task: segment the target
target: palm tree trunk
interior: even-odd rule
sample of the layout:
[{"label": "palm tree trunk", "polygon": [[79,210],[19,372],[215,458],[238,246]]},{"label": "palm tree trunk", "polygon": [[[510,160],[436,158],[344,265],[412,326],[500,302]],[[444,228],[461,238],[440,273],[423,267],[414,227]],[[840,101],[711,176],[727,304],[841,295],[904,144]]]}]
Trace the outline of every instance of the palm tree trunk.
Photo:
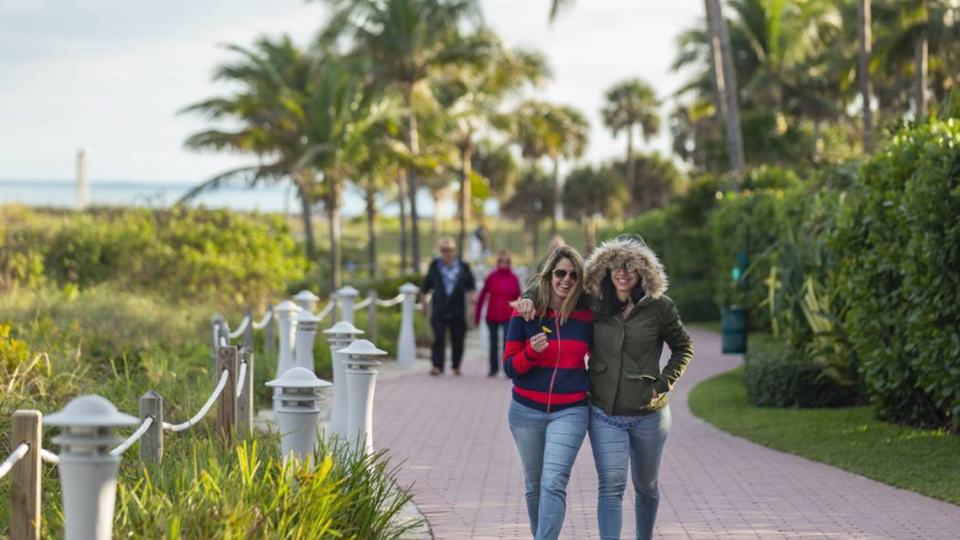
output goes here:
[{"label": "palm tree trunk", "polygon": [[860,44],[859,49],[859,84],[861,96],[863,103],[863,124],[862,143],[864,152],[870,152],[872,148],[872,138],[873,122],[871,106],[872,102],[872,90],[869,71],[872,52],[871,7],[871,0],[858,0],[858,31]]},{"label": "palm tree trunk", "polygon": [[625,184],[625,190],[627,197],[627,208],[630,213],[630,217],[637,214],[637,203],[633,198],[635,178],[635,163],[633,147],[633,126],[629,125],[627,133],[627,148]]},{"label": "palm tree trunk", "polygon": [[922,120],[927,115],[928,103],[927,97],[928,59],[929,38],[925,29],[920,31],[915,43],[914,52],[915,85],[914,94],[915,116],[918,121]]},{"label": "palm tree trunk", "polygon": [[432,193],[434,201],[433,228],[432,235],[433,233],[433,245],[437,245],[442,234],[442,215],[440,210],[441,202],[442,204],[440,191],[436,191]]},{"label": "palm tree trunk", "polygon": [[312,204],[309,195],[298,189],[302,205],[301,210],[301,215],[303,222],[305,238],[305,246],[306,256],[309,262],[313,262],[317,259],[315,235],[312,219]]},{"label": "palm tree trunk", "polygon": [[710,69],[711,83],[713,91],[717,117],[722,122],[727,122],[727,117],[725,87],[723,79],[723,70],[721,54],[721,47],[719,39],[719,33],[716,29],[716,22],[714,19],[714,11],[710,5],[710,0],[705,0],[705,9],[708,27],[708,33],[710,49]]},{"label": "palm tree trunk", "polygon": [[460,208],[459,217],[460,223],[459,238],[460,254],[463,259],[466,252],[467,230],[471,218],[472,200],[471,188],[472,164],[472,155],[473,153],[472,144],[468,142],[467,144],[461,147],[461,174],[460,199],[459,204]]},{"label": "palm tree trunk", "polygon": [[585,257],[591,253],[595,249],[596,245],[597,230],[596,229],[596,218],[594,213],[590,213],[587,218],[587,225],[586,252]]},{"label": "palm tree trunk", "polygon": [[745,173],[745,159],[740,121],[739,98],[733,60],[733,53],[728,29],[722,11],[722,7],[719,0],[706,0],[706,6],[715,24],[710,30],[713,35],[711,39],[719,42],[722,69],[718,75],[718,83],[722,74],[727,113],[726,124],[727,145],[731,168],[734,174],[732,178],[734,192],[739,189],[739,180]]},{"label": "palm tree trunk", "polygon": [[341,220],[339,204],[339,195],[334,188],[331,194],[327,196],[327,208],[329,216],[330,259],[330,283],[333,291],[339,290],[341,283],[341,246],[340,244]]},{"label": "palm tree trunk", "polygon": [[398,184],[398,198],[400,217],[400,238],[399,238],[401,262],[401,274],[405,273],[408,269],[408,240],[407,217],[406,207],[407,189],[406,171],[401,169],[398,174],[397,180]]},{"label": "palm tree trunk", "polygon": [[366,206],[368,237],[368,269],[370,277],[375,280],[380,279],[380,274],[377,257],[377,235],[376,227],[377,207],[375,197],[376,193],[373,189],[366,192]]},{"label": "palm tree trunk", "polygon": [[551,237],[558,235],[558,223],[562,211],[561,204],[561,190],[559,174],[559,157],[554,157],[553,162],[554,166],[553,171],[553,208],[554,210],[551,216],[551,222],[550,231]]},{"label": "palm tree trunk", "polygon": [[[409,170],[408,175],[409,198],[410,204],[411,232],[412,269],[414,273],[421,273],[420,256],[420,245],[417,203],[418,184],[416,172]],[[411,153],[415,156],[419,154],[419,144],[418,123],[416,114],[412,107],[412,87],[408,87],[406,94],[406,101],[408,121],[408,146]]]}]

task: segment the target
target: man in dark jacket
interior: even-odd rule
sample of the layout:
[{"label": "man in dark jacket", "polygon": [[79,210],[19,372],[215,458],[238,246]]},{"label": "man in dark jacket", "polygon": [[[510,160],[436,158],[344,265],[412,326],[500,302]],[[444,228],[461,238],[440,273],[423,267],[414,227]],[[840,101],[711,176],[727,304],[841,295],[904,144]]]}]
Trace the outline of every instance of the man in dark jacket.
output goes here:
[{"label": "man in dark jacket", "polygon": [[[456,255],[456,244],[452,237],[443,237],[439,243],[440,257],[435,258],[431,263],[421,289],[426,294],[430,295],[429,302],[431,310],[430,318],[434,335],[432,354],[433,367],[430,375],[440,375],[444,369],[446,331],[449,327],[452,350],[452,364],[454,375],[461,375],[460,366],[463,357],[466,328],[466,313],[468,299],[472,304],[475,287],[474,277],[469,266]],[[428,301],[424,300],[424,309]]]}]

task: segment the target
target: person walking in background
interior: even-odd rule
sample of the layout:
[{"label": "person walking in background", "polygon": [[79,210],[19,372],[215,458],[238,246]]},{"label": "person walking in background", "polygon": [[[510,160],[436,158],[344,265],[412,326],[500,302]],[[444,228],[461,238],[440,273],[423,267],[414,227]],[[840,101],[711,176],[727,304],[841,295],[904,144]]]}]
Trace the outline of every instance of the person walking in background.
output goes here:
[{"label": "person walking in background", "polygon": [[438,243],[440,255],[431,262],[421,289],[428,298],[423,301],[424,311],[430,305],[430,319],[434,335],[431,376],[443,374],[445,361],[445,338],[449,328],[452,353],[452,366],[454,375],[461,375],[460,367],[463,356],[466,330],[466,310],[468,299],[472,303],[475,286],[474,277],[468,264],[461,260],[456,253],[456,243],[452,237],[444,236]]},{"label": "person walking in background", "polygon": [[[589,365],[590,385],[590,411],[589,434],[599,480],[598,519],[601,540],[620,540],[622,524],[622,501],[629,469],[635,493],[636,540],[652,539],[659,503],[659,471],[663,449],[671,426],[668,395],[693,357],[693,346],[673,301],[665,295],[668,283],[666,274],[656,255],[638,235],[625,234],[602,244],[587,260],[585,286],[594,309],[593,343]],[[536,319],[538,291],[534,288],[526,291],[517,311],[529,322]],[[661,368],[660,358],[665,343],[672,354]]]},{"label": "person walking in background", "polygon": [[586,435],[588,423],[587,391],[589,387],[585,358],[589,354],[592,336],[592,315],[582,295],[583,263],[581,256],[571,247],[557,247],[547,260],[538,276],[539,293],[534,301],[536,317],[528,322],[515,313],[510,320],[504,357],[504,370],[514,383],[508,417],[508,422],[523,465],[526,501],[531,529],[535,540],[554,540],[559,537],[566,513],[566,488],[575,459]]},{"label": "person walking in background", "polygon": [[512,256],[509,250],[503,249],[498,253],[496,270],[488,275],[478,296],[475,314],[475,323],[479,325],[483,307],[486,302],[486,315],[485,320],[488,327],[490,337],[489,350],[490,367],[488,376],[493,377],[497,375],[503,354],[500,337],[501,329],[505,337],[507,328],[513,309],[509,304],[517,300],[522,292],[519,279],[512,271]]}]

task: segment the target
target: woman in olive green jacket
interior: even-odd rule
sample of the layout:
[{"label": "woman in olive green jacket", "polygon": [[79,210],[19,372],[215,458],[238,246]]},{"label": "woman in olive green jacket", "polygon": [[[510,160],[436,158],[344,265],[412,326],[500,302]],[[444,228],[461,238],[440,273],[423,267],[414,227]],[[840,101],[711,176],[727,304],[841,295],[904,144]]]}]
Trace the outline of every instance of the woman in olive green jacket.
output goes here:
[{"label": "woman in olive green jacket", "polygon": [[[622,501],[629,466],[636,495],[636,540],[652,538],[659,500],[658,475],[662,452],[671,423],[668,395],[692,358],[693,346],[672,300],[664,295],[668,282],[664,269],[655,255],[638,235],[622,235],[601,245],[586,261],[585,287],[593,297],[594,324],[593,345],[589,363],[591,412],[589,434],[599,477],[598,520],[602,540],[619,539],[622,525]],[[672,353],[664,366],[659,363],[665,342]],[[521,314],[526,316],[531,302],[523,302],[519,307]],[[531,290],[524,294],[525,300],[535,291]]]}]

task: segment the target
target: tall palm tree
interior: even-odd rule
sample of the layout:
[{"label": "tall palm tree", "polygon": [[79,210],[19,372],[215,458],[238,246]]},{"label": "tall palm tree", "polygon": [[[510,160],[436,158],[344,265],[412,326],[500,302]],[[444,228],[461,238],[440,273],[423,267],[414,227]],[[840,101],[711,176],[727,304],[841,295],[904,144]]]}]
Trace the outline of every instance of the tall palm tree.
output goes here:
[{"label": "tall palm tree", "polygon": [[214,79],[231,83],[238,89],[230,95],[213,97],[186,107],[180,112],[200,114],[213,121],[226,121],[236,126],[233,130],[213,128],[193,134],[184,142],[187,147],[196,150],[229,151],[256,156],[258,163],[220,173],[189,191],[177,204],[191,199],[206,191],[237,181],[253,186],[265,182],[277,183],[288,180],[294,187],[301,204],[307,259],[316,260],[316,247],[312,222],[312,209],[317,200],[316,173],[300,162],[306,149],[303,141],[306,112],[312,66],[311,57],[296,47],[288,35],[276,39],[264,38],[257,41],[252,49],[231,45],[226,48],[239,56],[239,60],[222,64],[216,69]]},{"label": "tall palm tree", "polygon": [[505,98],[516,94],[528,85],[538,85],[550,75],[546,58],[539,52],[507,49],[494,35],[489,40],[493,45],[488,52],[492,55],[483,63],[444,70],[437,79],[435,84],[437,97],[452,124],[453,141],[460,153],[459,242],[462,251],[466,248],[467,230],[470,222],[473,203],[471,185],[477,180],[472,170],[473,155],[476,149],[476,136],[492,125],[503,124],[498,108]]},{"label": "tall palm tree", "polygon": [[[356,51],[371,58],[375,75],[380,85],[396,89],[404,99],[407,117],[406,136],[409,151],[415,155],[420,153],[420,141],[416,103],[418,95],[429,95],[428,80],[433,71],[453,65],[467,64],[485,56],[486,40],[476,34],[465,33],[463,29],[468,23],[479,22],[480,11],[477,0],[325,0],[335,11],[320,40],[327,42],[336,42],[342,37],[349,37]],[[421,264],[417,202],[418,177],[415,171],[407,171],[411,225],[412,267],[418,272]]]},{"label": "tall palm tree", "polygon": [[551,235],[557,235],[561,198],[561,185],[559,175],[559,163],[561,158],[567,159],[578,158],[582,156],[587,146],[589,125],[584,115],[572,107],[552,105],[541,101],[530,100],[521,104],[512,114],[512,126],[513,138],[520,146],[522,155],[530,161],[530,167],[535,167],[537,161],[547,156],[553,164],[552,181],[552,190],[553,196],[550,205],[553,209],[551,220]]},{"label": "tall palm tree", "polygon": [[382,99],[368,81],[369,66],[355,57],[345,58],[332,54],[326,54],[318,59],[309,96],[305,135],[306,150],[300,162],[322,173],[322,199],[329,219],[330,251],[330,271],[331,287],[335,290],[341,286],[341,211],[343,190],[346,182],[369,157],[370,150],[369,135],[381,121],[391,113],[390,101]]},{"label": "tall palm tree", "polygon": [[659,104],[654,91],[650,85],[638,79],[632,79],[620,83],[610,88],[606,94],[606,103],[601,112],[605,124],[616,137],[622,130],[627,132],[627,141],[625,185],[628,196],[627,207],[632,215],[637,212],[636,202],[629,197],[635,181],[635,164],[633,142],[634,129],[639,125],[644,140],[649,142],[650,138],[658,132],[660,127],[660,118],[657,111]]}]

